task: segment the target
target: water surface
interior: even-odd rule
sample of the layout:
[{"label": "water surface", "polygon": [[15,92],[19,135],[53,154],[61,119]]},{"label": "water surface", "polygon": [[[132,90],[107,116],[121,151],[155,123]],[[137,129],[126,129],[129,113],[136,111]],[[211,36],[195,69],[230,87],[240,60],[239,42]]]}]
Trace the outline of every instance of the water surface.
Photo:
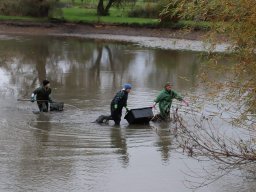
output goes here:
[{"label": "water surface", "polygon": [[[163,84],[168,81],[172,82],[175,89],[187,98],[208,88],[198,86],[198,80],[199,68],[201,64],[200,53],[143,48],[132,44],[111,43],[100,40],[86,40],[81,38],[59,37],[1,36],[0,55],[1,55],[0,76],[1,83],[0,88],[0,118],[1,122],[0,131],[0,191],[102,191],[113,192],[148,191],[146,192],[165,191],[184,192],[193,190],[186,187],[184,183],[187,178],[185,173],[189,173],[191,169],[202,171],[199,163],[178,152],[172,125],[165,123],[153,123],[143,126],[128,125],[126,121],[122,119],[120,127],[114,126],[112,122],[106,125],[100,125],[92,123],[100,114],[109,114],[109,105],[116,92],[121,89],[122,84],[128,82],[133,85],[132,92],[129,96],[128,107],[133,108],[152,106],[154,99],[162,88]],[[45,78],[49,79],[53,89],[52,96],[53,100],[66,102],[64,112],[51,112],[38,115],[31,113],[38,108],[35,103],[17,101],[18,98],[29,98],[32,91],[39,86],[40,82]],[[230,186],[221,188],[217,183],[202,189],[202,191],[228,191]],[[247,185],[244,189],[251,189]]]}]

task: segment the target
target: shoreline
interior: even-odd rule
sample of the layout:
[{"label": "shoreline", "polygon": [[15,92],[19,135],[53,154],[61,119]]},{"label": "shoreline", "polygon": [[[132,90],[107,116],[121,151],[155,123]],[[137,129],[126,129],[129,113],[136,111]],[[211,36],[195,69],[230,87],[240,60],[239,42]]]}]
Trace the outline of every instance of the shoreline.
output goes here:
[{"label": "shoreline", "polygon": [[218,52],[227,52],[229,47],[229,46],[226,42],[225,38],[221,38],[221,43],[217,44],[215,48],[213,48],[208,44],[205,43],[204,40],[207,35],[207,32],[201,31],[191,31],[177,30],[162,28],[129,27],[120,26],[112,25],[90,25],[67,23],[60,24],[48,23],[15,22],[0,22],[0,35],[30,35],[37,36],[37,35],[73,37],[88,39],[95,39],[120,42],[133,43],[143,47],[176,50],[196,51],[203,52],[207,51]]}]

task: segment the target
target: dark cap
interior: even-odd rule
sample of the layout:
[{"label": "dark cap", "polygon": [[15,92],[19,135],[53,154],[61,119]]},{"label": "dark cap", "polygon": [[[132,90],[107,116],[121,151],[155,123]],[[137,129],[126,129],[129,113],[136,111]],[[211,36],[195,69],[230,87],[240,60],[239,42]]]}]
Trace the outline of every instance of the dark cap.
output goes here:
[{"label": "dark cap", "polygon": [[50,83],[48,80],[43,80],[43,86],[45,86]]}]

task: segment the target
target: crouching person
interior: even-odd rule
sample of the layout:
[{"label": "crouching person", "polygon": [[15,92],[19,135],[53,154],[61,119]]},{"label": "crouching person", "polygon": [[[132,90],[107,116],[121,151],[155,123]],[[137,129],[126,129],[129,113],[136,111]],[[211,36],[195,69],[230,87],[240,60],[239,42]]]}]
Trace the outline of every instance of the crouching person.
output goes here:
[{"label": "crouching person", "polygon": [[50,83],[48,80],[44,80],[42,83],[42,86],[34,90],[31,96],[31,102],[37,101],[37,104],[40,112],[48,112],[49,108],[49,102],[52,103],[52,99],[50,97],[51,92]]}]

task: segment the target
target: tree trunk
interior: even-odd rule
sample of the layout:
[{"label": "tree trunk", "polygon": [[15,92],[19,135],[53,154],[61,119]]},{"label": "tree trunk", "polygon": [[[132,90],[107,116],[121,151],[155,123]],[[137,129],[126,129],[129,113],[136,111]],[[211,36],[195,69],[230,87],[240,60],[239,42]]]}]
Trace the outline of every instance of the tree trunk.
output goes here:
[{"label": "tree trunk", "polygon": [[97,14],[100,16],[104,16],[104,7],[103,0],[99,0],[97,8]]},{"label": "tree trunk", "polygon": [[109,10],[112,5],[114,1],[115,0],[109,0],[109,1],[105,9],[106,16],[107,15],[109,15]]},{"label": "tree trunk", "polygon": [[115,0],[109,0],[107,5],[104,9],[104,5],[103,0],[99,0],[97,8],[97,14],[100,16],[104,16],[109,15],[109,10]]}]

